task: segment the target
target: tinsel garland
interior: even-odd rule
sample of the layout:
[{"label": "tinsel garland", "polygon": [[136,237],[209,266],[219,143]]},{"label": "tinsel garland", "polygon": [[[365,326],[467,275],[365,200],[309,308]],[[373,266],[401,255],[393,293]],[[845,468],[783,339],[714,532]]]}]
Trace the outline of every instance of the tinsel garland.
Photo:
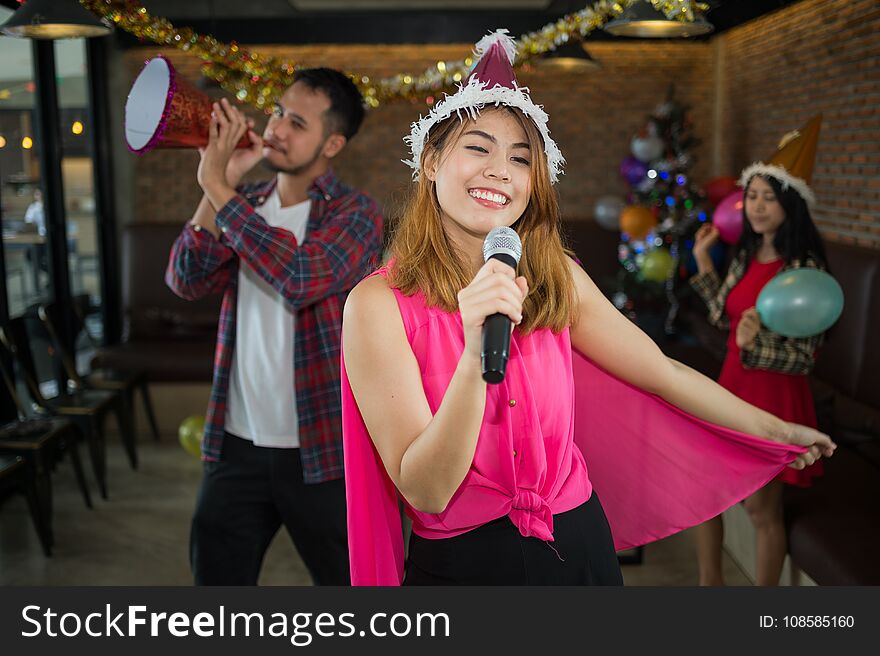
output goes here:
[{"label": "tinsel garland", "polygon": [[[284,90],[291,84],[294,71],[307,65],[264,55],[243,48],[235,42],[223,43],[210,36],[201,35],[186,27],[178,28],[165,18],[153,16],[137,0],[79,0],[84,7],[136,37],[193,54],[204,61],[203,74],[217,82],[241,101],[268,111]],[[370,107],[377,107],[384,102],[401,99],[432,104],[437,94],[466,79],[474,59],[468,56],[456,61],[440,61],[421,73],[400,73],[388,78],[372,79],[366,75],[348,72]],[[552,50],[571,40],[579,41],[620,14],[637,0],[598,0],[579,11],[567,15],[534,31],[518,37],[517,67]],[[671,20],[693,22],[696,14],[708,10],[708,5],[692,0],[648,0]]]}]

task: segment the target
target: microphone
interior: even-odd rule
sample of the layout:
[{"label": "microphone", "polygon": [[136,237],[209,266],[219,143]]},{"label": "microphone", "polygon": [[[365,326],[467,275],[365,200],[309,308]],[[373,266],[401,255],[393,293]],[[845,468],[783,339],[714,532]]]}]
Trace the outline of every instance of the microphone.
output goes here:
[{"label": "microphone", "polygon": [[[486,318],[483,328],[481,353],[482,377],[487,383],[498,384],[504,380],[510,347],[511,321],[506,314],[496,313]],[[496,259],[516,269],[522,253],[522,246],[520,238],[514,230],[508,227],[497,227],[490,231],[484,241],[483,248],[484,260]]]}]

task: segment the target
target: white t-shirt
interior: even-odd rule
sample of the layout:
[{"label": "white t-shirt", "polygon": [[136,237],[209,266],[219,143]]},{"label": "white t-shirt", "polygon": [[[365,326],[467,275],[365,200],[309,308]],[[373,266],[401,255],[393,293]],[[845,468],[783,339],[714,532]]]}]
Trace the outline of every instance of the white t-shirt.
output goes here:
[{"label": "white t-shirt", "polygon": [[27,224],[35,223],[37,227],[39,236],[46,237],[46,232],[44,208],[42,201],[35,200],[27,207],[24,219]]},{"label": "white t-shirt", "polygon": [[[298,417],[294,387],[294,349],[295,315],[278,292],[243,260],[239,265],[235,344],[230,375],[225,426],[228,432],[252,441],[258,446],[289,448],[299,447]],[[311,200],[282,209],[277,187],[257,211],[270,226],[282,228],[293,233],[300,245],[304,242]]]}]

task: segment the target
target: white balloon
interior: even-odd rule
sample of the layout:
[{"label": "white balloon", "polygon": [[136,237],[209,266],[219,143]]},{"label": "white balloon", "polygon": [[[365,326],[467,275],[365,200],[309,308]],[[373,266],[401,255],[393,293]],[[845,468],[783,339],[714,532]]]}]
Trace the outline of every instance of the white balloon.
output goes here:
[{"label": "white balloon", "polygon": [[669,160],[664,158],[651,163],[651,165],[655,170],[659,172],[664,171],[669,171],[673,170],[673,162]]},{"label": "white balloon", "polygon": [[597,200],[594,209],[594,215],[595,219],[599,225],[608,230],[619,230],[619,226],[620,216],[625,205],[623,199],[611,195],[601,197]]},{"label": "white balloon", "polygon": [[635,186],[638,191],[643,193],[650,192],[656,185],[656,179],[647,178]]},{"label": "white balloon", "polygon": [[631,152],[636,158],[645,163],[649,163],[659,158],[664,153],[664,142],[660,137],[654,136],[641,137],[637,136],[631,140]]},{"label": "white balloon", "polygon": [[654,113],[658,118],[667,118],[672,115],[672,113],[675,109],[675,102],[667,101],[657,106]]}]

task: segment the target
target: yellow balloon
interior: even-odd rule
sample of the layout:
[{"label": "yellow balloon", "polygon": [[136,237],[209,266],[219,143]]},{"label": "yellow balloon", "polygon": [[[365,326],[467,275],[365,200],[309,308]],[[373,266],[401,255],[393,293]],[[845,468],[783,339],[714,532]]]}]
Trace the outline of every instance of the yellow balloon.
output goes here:
[{"label": "yellow balloon", "polygon": [[205,417],[196,415],[185,418],[181,423],[178,432],[178,437],[181,445],[186,452],[196,457],[201,457],[201,442],[204,434],[205,426]]},{"label": "yellow balloon", "polygon": [[656,282],[664,282],[672,272],[674,265],[674,261],[668,250],[664,248],[658,248],[646,254],[641,267],[642,276],[646,279]]}]

